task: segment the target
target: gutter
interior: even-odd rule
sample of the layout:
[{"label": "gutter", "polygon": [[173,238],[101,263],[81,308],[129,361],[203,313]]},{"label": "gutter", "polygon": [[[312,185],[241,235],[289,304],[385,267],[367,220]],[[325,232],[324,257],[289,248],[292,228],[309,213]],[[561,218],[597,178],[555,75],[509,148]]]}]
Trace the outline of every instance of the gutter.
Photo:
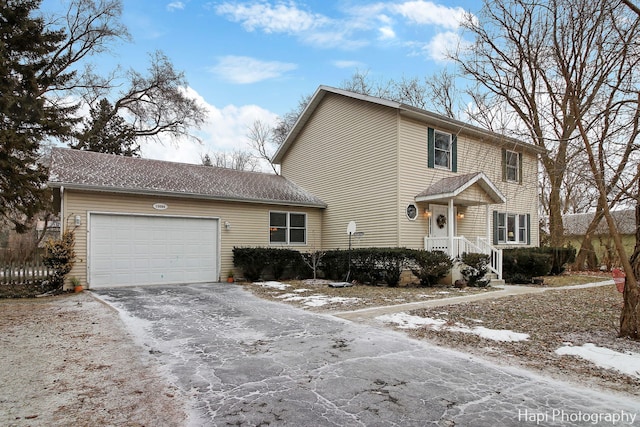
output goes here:
[{"label": "gutter", "polygon": [[48,186],[52,188],[61,188],[61,200],[63,189],[71,190],[111,193],[135,195],[157,196],[207,200],[226,202],[253,203],[264,204],[290,206],[311,207],[324,209],[328,207],[325,202],[320,203],[265,199],[252,199],[236,197],[209,196],[196,193],[179,193],[167,191],[138,189],[132,188],[122,188],[106,187],[68,183],[52,182],[48,182]]}]

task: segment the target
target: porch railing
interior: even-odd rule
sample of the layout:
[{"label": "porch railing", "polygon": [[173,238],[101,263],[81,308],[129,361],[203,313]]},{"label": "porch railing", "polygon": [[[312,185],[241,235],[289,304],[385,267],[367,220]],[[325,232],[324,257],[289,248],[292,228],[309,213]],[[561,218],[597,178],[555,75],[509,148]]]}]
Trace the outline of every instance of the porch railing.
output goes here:
[{"label": "porch railing", "polygon": [[503,264],[502,250],[496,248],[489,244],[486,238],[477,238],[476,243],[471,242],[463,236],[457,236],[453,238],[453,248],[449,248],[450,241],[448,237],[425,237],[424,242],[425,250],[431,251],[436,250],[443,251],[453,258],[462,256],[463,253],[481,253],[489,256],[490,260],[488,267],[490,271],[497,275],[500,280],[502,279],[502,262]]}]

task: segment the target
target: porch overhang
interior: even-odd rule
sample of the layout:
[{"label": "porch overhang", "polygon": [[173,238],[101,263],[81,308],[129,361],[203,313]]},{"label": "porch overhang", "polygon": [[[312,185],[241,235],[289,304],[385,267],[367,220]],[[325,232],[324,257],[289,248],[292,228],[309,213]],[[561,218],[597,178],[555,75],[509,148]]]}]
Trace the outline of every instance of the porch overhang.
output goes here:
[{"label": "porch overhang", "polygon": [[[442,179],[433,184],[422,192],[415,196],[415,202],[421,202],[445,204],[453,199],[457,205],[471,206],[493,204],[501,204],[506,202],[506,198],[483,172],[476,172]],[[483,197],[479,197],[478,192],[470,189],[476,185],[481,191]]]}]

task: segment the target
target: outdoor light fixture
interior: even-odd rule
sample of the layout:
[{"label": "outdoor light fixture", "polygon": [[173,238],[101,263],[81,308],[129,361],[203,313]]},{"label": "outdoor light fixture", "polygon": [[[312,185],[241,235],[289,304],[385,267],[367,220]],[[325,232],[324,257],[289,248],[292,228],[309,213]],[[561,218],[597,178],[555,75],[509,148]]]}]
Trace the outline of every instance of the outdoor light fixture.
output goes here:
[{"label": "outdoor light fixture", "polygon": [[424,212],[425,216],[427,217],[431,217],[432,214],[430,210],[429,209],[425,209]]},{"label": "outdoor light fixture", "polygon": [[227,230],[231,230],[231,226],[232,227],[230,222],[226,221],[225,221],[224,225],[226,229]]},{"label": "outdoor light fixture", "polygon": [[458,213],[457,216],[458,219],[464,219],[465,215],[464,213]]}]

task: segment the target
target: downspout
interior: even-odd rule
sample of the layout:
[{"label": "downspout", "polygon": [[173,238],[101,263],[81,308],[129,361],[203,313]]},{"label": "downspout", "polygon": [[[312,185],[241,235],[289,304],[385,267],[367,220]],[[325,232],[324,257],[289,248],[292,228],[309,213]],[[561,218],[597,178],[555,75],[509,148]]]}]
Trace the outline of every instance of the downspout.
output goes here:
[{"label": "downspout", "polygon": [[60,233],[59,239],[60,238],[61,239],[66,227],[66,222],[64,219],[64,187],[62,184],[60,187],[60,213],[59,211],[60,219],[60,224],[61,224],[59,233]]}]

